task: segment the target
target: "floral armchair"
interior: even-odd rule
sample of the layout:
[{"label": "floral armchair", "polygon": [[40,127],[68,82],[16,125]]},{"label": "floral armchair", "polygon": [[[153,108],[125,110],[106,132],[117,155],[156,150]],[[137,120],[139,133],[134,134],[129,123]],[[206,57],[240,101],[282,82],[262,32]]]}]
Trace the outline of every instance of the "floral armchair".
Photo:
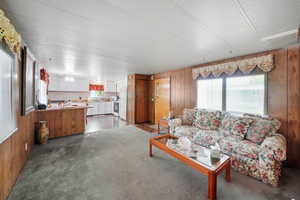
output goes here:
[{"label": "floral armchair", "polygon": [[281,125],[279,121],[275,119],[267,117],[257,116],[246,114],[239,116],[234,116],[228,113],[223,113],[219,111],[212,111],[192,109],[184,109],[183,114],[180,118],[169,120],[170,132],[179,137],[184,136],[188,137],[194,144],[209,147],[217,142],[220,146],[222,152],[230,156],[231,156],[232,168],[241,173],[258,179],[275,187],[278,186],[282,165],[282,161],[286,160],[286,139],[277,132]]}]

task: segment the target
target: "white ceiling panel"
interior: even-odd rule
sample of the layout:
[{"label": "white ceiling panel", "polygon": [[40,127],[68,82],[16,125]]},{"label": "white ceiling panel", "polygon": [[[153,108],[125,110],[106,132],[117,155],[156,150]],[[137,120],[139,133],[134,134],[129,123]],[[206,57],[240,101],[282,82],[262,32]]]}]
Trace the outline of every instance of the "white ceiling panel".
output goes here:
[{"label": "white ceiling panel", "polygon": [[37,0],[1,0],[0,8],[4,10],[15,25],[26,43],[41,63],[52,73],[91,77],[89,79],[110,79],[115,80],[120,79],[130,73],[139,73],[150,74],[202,63],[219,59],[242,55],[274,48],[282,47],[296,42],[296,37],[292,35],[270,41],[261,41],[263,37],[297,28],[300,21],[300,1],[292,0],[221,0],[125,0]]},{"label": "white ceiling panel", "polygon": [[265,37],[274,34],[286,31],[293,29],[298,28],[300,23],[300,0],[250,0],[252,1],[246,0],[240,0],[241,4],[243,5],[249,16],[255,25],[261,37]]}]

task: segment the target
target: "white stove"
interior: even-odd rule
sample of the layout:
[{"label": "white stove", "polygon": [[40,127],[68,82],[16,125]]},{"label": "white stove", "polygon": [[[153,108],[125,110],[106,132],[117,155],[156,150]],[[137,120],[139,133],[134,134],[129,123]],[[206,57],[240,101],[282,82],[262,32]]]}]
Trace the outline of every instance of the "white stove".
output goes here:
[{"label": "white stove", "polygon": [[119,101],[113,101],[113,115],[115,116],[119,116]]}]

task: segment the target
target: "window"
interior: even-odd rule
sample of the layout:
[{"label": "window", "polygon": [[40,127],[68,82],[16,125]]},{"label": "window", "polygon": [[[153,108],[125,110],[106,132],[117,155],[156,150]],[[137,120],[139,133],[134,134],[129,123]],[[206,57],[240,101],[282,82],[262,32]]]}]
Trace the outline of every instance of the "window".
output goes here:
[{"label": "window", "polygon": [[100,97],[103,93],[104,89],[104,85],[93,84],[89,84],[90,97],[92,98],[96,97]]},{"label": "window", "polygon": [[90,91],[90,96],[91,98],[96,97],[100,97],[102,95],[103,91],[91,90]]},{"label": "window", "polygon": [[229,111],[244,112],[258,114],[264,114],[265,102],[265,80],[264,75],[254,75],[250,76],[238,77],[226,78],[226,110]]},{"label": "window", "polygon": [[233,112],[244,112],[256,114],[266,114],[266,86],[265,82],[266,74],[257,74],[259,75],[254,75],[234,77],[229,77],[217,79],[198,80],[197,87],[197,107],[201,108],[221,110]]},{"label": "window", "polygon": [[222,79],[208,79],[206,80],[199,80],[198,83],[197,87],[198,92],[197,93],[198,97],[197,100],[197,104],[199,108],[212,109],[222,110]]}]

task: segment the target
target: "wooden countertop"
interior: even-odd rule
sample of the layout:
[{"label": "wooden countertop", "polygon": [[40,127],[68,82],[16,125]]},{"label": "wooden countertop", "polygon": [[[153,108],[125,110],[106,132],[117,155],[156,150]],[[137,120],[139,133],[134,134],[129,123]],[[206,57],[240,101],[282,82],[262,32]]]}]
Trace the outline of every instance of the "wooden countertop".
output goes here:
[{"label": "wooden countertop", "polygon": [[36,110],[36,112],[40,112],[55,111],[70,110],[82,109],[93,108],[92,106],[68,106],[70,107],[66,106],[68,107],[54,108],[48,108],[44,110]]}]

